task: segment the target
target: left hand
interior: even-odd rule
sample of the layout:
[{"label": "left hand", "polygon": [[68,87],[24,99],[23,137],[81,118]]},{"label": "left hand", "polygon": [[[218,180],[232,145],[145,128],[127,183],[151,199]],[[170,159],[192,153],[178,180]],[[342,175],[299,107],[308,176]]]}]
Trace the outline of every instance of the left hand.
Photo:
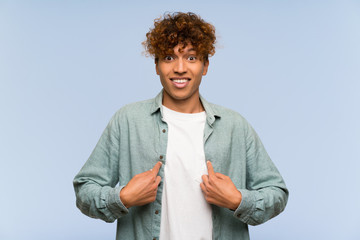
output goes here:
[{"label": "left hand", "polygon": [[205,198],[208,203],[233,210],[236,210],[242,200],[242,196],[232,181],[229,177],[220,173],[215,173],[212,165],[210,161],[207,161],[208,175],[203,175],[202,178],[203,182],[200,185]]}]

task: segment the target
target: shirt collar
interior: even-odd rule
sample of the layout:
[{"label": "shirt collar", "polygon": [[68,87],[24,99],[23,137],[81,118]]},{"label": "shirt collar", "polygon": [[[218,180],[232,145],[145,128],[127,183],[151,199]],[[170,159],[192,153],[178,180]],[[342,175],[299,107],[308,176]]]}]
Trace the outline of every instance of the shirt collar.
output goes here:
[{"label": "shirt collar", "polygon": [[212,125],[216,119],[221,117],[220,115],[213,106],[208,102],[200,95],[200,100],[205,110],[207,118],[207,121],[210,126],[212,126]]},{"label": "shirt collar", "polygon": [[[200,95],[200,100],[205,110],[207,118],[207,122],[211,125],[212,125],[218,116],[218,118],[222,117],[220,115],[213,106],[209,103]],[[154,98],[154,101],[152,106],[150,110],[150,113],[153,114],[158,111],[160,110],[161,115],[163,118],[162,106],[163,90],[161,90],[159,94]]]}]

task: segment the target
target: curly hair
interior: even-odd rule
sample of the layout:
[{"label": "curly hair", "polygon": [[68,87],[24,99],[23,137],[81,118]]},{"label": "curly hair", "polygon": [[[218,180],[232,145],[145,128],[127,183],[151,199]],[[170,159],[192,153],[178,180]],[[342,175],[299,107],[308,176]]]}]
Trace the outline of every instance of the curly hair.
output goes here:
[{"label": "curly hair", "polygon": [[209,56],[213,56],[215,52],[215,43],[216,39],[215,32],[215,27],[211,24],[206,22],[197,15],[190,12],[186,13],[178,12],[173,13],[165,13],[163,17],[158,18],[154,20],[154,27],[146,35],[146,40],[142,43],[145,48],[146,53],[154,57],[156,62],[158,61],[159,57],[164,57],[173,54],[173,49],[175,46],[180,45],[179,51],[181,52],[188,44],[192,45],[199,56],[201,60],[207,61]]}]

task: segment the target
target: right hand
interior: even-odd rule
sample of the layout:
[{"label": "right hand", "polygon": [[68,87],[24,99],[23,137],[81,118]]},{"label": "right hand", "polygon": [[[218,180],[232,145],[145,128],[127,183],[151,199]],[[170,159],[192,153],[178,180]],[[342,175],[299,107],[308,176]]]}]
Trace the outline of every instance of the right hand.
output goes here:
[{"label": "right hand", "polygon": [[157,176],[162,164],[161,162],[157,162],[153,168],[145,172],[135,175],[128,183],[120,192],[120,199],[126,208],[129,208],[133,206],[141,206],[155,201],[157,192],[158,186],[161,180],[161,176]]}]

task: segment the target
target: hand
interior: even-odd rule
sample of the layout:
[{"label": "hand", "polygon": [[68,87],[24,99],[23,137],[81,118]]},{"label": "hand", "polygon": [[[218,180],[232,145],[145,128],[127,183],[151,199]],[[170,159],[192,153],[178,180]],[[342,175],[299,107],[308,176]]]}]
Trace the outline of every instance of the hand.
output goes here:
[{"label": "hand", "polygon": [[120,192],[120,199],[127,209],[133,206],[139,206],[147,204],[155,201],[157,192],[158,186],[161,180],[161,176],[157,176],[162,164],[161,162],[157,162],[153,168],[148,171],[135,175],[128,183]]},{"label": "hand", "polygon": [[242,199],[242,196],[232,181],[229,177],[220,173],[215,173],[212,165],[210,161],[207,161],[208,175],[203,175],[202,178],[203,182],[200,185],[205,198],[208,203],[227,208],[234,210],[238,207]]}]

